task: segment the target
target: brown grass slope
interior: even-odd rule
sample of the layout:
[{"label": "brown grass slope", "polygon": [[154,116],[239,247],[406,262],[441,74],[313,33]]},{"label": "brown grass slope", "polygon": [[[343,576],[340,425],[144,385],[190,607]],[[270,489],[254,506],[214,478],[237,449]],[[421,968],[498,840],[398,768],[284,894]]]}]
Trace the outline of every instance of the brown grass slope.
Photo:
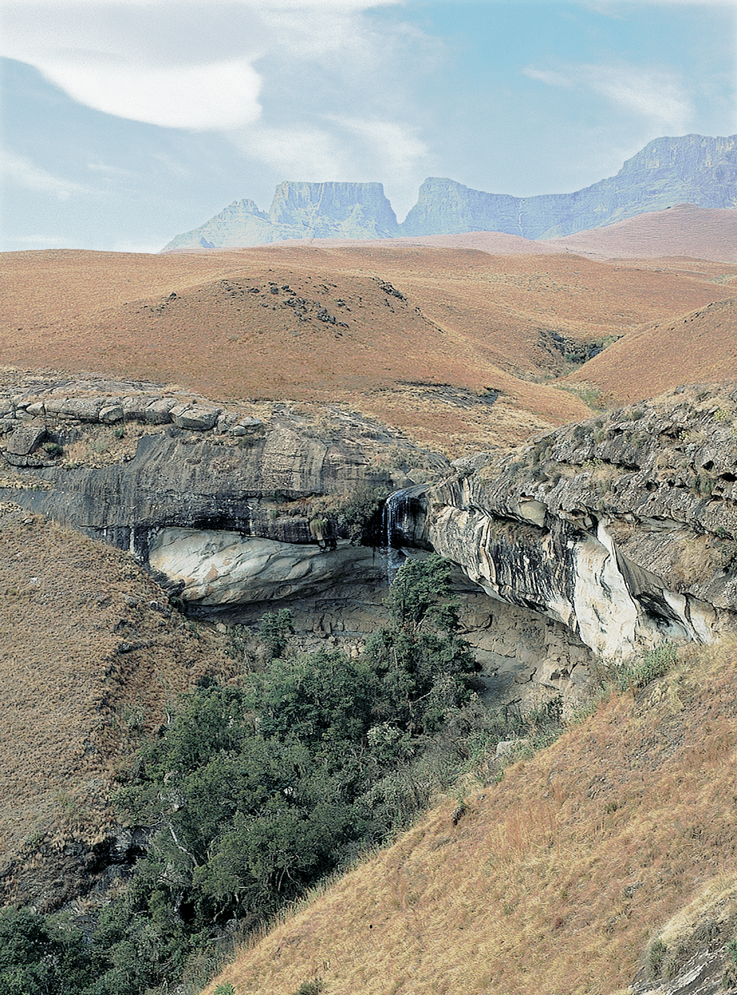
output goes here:
[{"label": "brown grass slope", "polygon": [[0,824],[0,894],[3,900],[31,901],[42,909],[52,908],[94,884],[94,874],[85,882],[85,864],[64,850],[72,840],[91,848],[106,837],[113,818],[108,801],[114,775],[125,769],[144,736],[166,721],[166,704],[205,672],[227,671],[229,664],[211,633],[194,634],[167,606],[166,594],[128,556],[7,503],[0,507]]},{"label": "brown grass slope", "polygon": [[730,297],[684,315],[673,321],[653,323],[632,332],[566,378],[567,383],[594,385],[614,405],[625,404],[659,395],[681,384],[694,383],[713,383],[737,379],[737,298]]},{"label": "brown grass slope", "polygon": [[[737,868],[737,797],[734,784],[737,738],[737,649],[725,646],[695,654],[664,679],[636,694],[612,695],[586,721],[574,726],[547,750],[508,768],[502,781],[466,796],[466,812],[455,827],[450,819],[457,800],[443,802],[396,842],[331,886],[248,949],[205,990],[208,995],[223,981],[233,982],[237,994],[291,995],[307,980],[321,976],[326,995],[419,995],[423,993],[523,995],[577,995],[614,992],[627,986],[644,962],[647,944],[678,911],[711,895],[730,895],[726,916],[735,925]],[[671,923],[668,957],[675,953],[679,939]]]},{"label": "brown grass slope", "polygon": [[[538,381],[565,371],[561,358],[540,339],[550,331],[583,343],[626,334],[646,323],[667,321],[724,297],[724,264],[702,263],[685,270],[623,264],[614,266],[574,256],[492,256],[476,250],[381,246],[330,248],[284,245],[228,252],[155,255],[56,251],[4,254],[0,259],[0,364],[28,369],[51,368],[175,382],[216,399],[287,399],[348,404],[405,429],[424,443],[445,446],[454,438],[456,450],[520,441],[537,429],[585,417],[586,407],[576,398]],[[503,391],[502,404],[469,413],[423,387],[448,384],[479,395],[487,388]]]},{"label": "brown grass slope", "polygon": [[634,258],[680,256],[726,262],[737,263],[737,211],[730,209],[708,209],[689,204],[680,204],[664,211],[650,212],[601,228],[580,232],[543,243],[553,249],[610,258]]}]

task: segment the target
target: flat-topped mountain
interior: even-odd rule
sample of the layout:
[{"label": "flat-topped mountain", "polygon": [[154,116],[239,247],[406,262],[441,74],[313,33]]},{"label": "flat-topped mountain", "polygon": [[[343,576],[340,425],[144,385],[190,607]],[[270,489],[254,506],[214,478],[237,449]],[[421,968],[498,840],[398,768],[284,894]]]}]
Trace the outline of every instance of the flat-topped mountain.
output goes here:
[{"label": "flat-topped mountain", "polygon": [[245,199],[233,203],[196,230],[179,235],[165,247],[165,251],[190,247],[213,248],[231,246],[244,247],[305,238],[362,239],[392,238],[402,234],[394,212],[381,183],[328,183],[284,182],[278,186],[269,213],[260,211],[254,201]]},{"label": "flat-topped mountain", "polygon": [[367,239],[454,234],[477,231],[495,231],[537,240],[561,237],[685,203],[704,208],[737,208],[737,135],[716,138],[690,135],[656,139],[627,161],[616,175],[573,193],[539,195],[526,198],[475,190],[448,178],[429,177],[420,188],[418,201],[400,225],[380,183],[308,183],[286,182],[279,185],[269,212],[261,212],[252,200],[237,201],[196,229],[176,236],[164,250],[259,245],[277,241],[312,238]]}]

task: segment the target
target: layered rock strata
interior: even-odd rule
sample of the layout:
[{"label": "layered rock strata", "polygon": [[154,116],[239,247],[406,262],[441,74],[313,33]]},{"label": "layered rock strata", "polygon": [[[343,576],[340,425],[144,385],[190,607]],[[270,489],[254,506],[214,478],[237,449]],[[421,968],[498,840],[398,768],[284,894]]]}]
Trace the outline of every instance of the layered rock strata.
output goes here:
[{"label": "layered rock strata", "polygon": [[[735,626],[737,610],[737,390],[682,388],[665,398],[561,429],[510,455],[481,454],[451,465],[372,422],[343,412],[311,419],[284,406],[228,411],[201,399],[89,385],[74,395],[65,384],[13,400],[0,450],[0,494],[130,552],[166,582],[172,595],[203,612],[218,612],[229,620],[251,622],[275,602],[291,605],[306,644],[325,638],[356,652],[383,621],[382,596],[401,558],[434,550],[454,562],[466,633],[477,650],[490,686],[512,695],[514,686],[532,681],[567,689],[583,684],[591,654],[621,659],[668,640],[710,641],[716,633]],[[392,557],[376,553],[379,546],[399,548]],[[87,459],[69,459],[86,446]],[[150,423],[151,411],[168,423]]]},{"label": "layered rock strata", "polygon": [[294,411],[284,405],[229,410],[200,398],[163,393],[150,386],[98,382],[50,385],[47,389],[10,394],[0,404],[0,494],[117,547],[129,550],[141,563],[159,571],[184,599],[208,605],[255,602],[319,591],[371,570],[372,552],[360,544],[367,530],[380,528],[380,502],[396,487],[448,471],[444,457],[424,451],[374,421],[340,411]]},{"label": "layered rock strata", "polygon": [[737,619],[737,391],[684,389],[658,402],[637,406],[554,432],[520,453],[500,460],[482,455],[459,465],[456,473],[426,492],[426,536],[436,550],[459,565],[466,575],[494,598],[529,609],[564,624],[592,650],[605,657],[625,657],[671,638],[710,642],[718,631],[733,628]]}]

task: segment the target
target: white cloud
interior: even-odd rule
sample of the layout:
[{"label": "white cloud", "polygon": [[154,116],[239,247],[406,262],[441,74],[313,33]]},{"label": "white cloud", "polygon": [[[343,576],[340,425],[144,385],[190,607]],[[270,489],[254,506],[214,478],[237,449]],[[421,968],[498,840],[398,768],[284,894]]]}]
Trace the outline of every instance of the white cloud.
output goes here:
[{"label": "white cloud", "polygon": [[260,114],[259,94],[262,79],[254,64],[263,57],[286,52],[300,60],[316,60],[338,53],[350,56],[351,63],[376,54],[374,45],[366,45],[360,16],[367,8],[394,4],[399,0],[214,0],[210,3],[190,0],[4,0],[0,54],[32,64],[74,99],[95,109],[118,116],[169,127],[223,130],[257,121]]},{"label": "white cloud", "polygon": [[373,180],[389,176],[401,200],[413,200],[429,154],[416,129],[407,123],[417,114],[411,87],[437,58],[443,44],[407,21],[392,21],[391,32],[370,13],[374,8],[400,6],[404,0],[89,0],[2,0],[4,17],[0,54],[32,64],[77,102],[108,114],[165,127],[225,132],[247,159],[264,164],[285,179]]},{"label": "white cloud", "polygon": [[0,169],[4,177],[12,183],[26,189],[54,195],[60,201],[68,201],[73,194],[80,194],[89,195],[92,191],[83,185],[56,176],[36,165],[28,158],[14,154],[8,151],[3,151],[0,156]]},{"label": "white cloud", "polygon": [[204,65],[160,68],[102,60],[75,63],[44,60],[40,67],[44,75],[75,99],[106,113],[166,127],[198,129],[226,129],[240,126],[258,119],[261,109],[258,99],[261,81],[259,76],[246,61],[234,61]]},{"label": "white cloud", "polygon": [[284,179],[295,179],[307,181],[334,179],[343,175],[347,165],[345,153],[340,144],[330,132],[319,127],[279,128],[260,125],[245,131],[234,139],[237,145],[245,152],[282,173]]},{"label": "white cloud", "polygon": [[336,121],[359,136],[371,150],[374,158],[381,160],[382,173],[400,177],[413,170],[419,160],[428,154],[427,145],[408,129],[392,121],[351,119],[336,118]]},{"label": "white cloud", "polygon": [[416,170],[428,152],[427,146],[409,128],[392,121],[329,116],[324,119],[330,127],[314,126],[273,128],[258,124],[239,133],[234,139],[238,147],[278,172],[282,179],[314,182],[345,179],[360,182],[374,181],[379,177],[390,178],[392,190],[387,192],[396,210],[408,209],[416,201],[417,179]]},{"label": "white cloud", "polygon": [[552,86],[590,90],[607,99],[619,107],[649,119],[656,128],[676,133],[682,133],[687,130],[694,111],[692,102],[680,80],[673,73],[627,65],[579,65],[550,70],[528,67],[523,71],[528,77]]}]

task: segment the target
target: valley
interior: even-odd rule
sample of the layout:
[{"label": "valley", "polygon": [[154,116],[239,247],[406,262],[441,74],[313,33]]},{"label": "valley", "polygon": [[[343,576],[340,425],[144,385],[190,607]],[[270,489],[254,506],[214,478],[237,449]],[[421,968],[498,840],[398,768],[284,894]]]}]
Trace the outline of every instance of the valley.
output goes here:
[{"label": "valley", "polygon": [[[438,698],[452,734],[426,720],[417,752],[447,736],[460,800],[444,800],[388,846],[248,945],[213,984],[290,995],[317,978],[326,992],[433,991],[440,939],[454,936],[441,970],[451,990],[570,992],[656,989],[651,949],[662,933],[674,980],[705,947],[698,929],[711,929],[710,966],[720,993],[736,919],[729,782],[735,731],[731,694],[735,602],[737,359],[732,289],[737,261],[677,256],[608,256],[592,236],[583,252],[491,252],[495,240],[473,233],[355,244],[294,244],[153,256],[62,251],[5,254],[0,264],[3,299],[0,330],[0,634],[5,688],[1,875],[4,901],[95,919],[124,888],[135,860],[152,844],[149,829],[110,801],[122,784],[138,791],[146,766],[136,757],[146,741],[162,744],[182,707],[179,693],[236,695],[272,673],[258,635],[260,620],[287,607],[291,613],[287,672],[309,653],[385,672],[373,637],[391,624],[389,585],[399,563],[430,564],[433,551],[451,560],[459,629],[476,659],[472,699]],[[651,660],[674,645],[667,667],[641,683],[626,661]],[[538,718],[490,733],[487,708]],[[200,991],[218,958],[195,970],[192,954],[187,992]],[[366,718],[370,748],[383,758],[377,716]],[[239,901],[209,884],[224,909]],[[438,774],[427,794],[450,789]],[[474,754],[470,734],[488,737]],[[441,680],[416,694],[440,694]]]}]

